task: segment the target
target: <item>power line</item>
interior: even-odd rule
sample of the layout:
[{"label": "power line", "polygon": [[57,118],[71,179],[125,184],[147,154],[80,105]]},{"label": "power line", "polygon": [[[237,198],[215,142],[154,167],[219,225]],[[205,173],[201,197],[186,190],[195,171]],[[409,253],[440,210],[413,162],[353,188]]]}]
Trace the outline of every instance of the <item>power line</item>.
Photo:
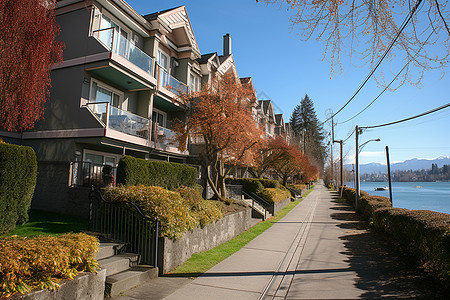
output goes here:
[{"label": "power line", "polygon": [[374,100],[373,100],[363,109],[358,113],[345,121],[337,123],[337,125],[343,124],[348,122],[352,120],[358,116],[362,113],[374,103],[391,85],[398,77],[404,70],[409,64],[418,54],[429,39],[435,31],[434,28],[427,38],[421,46],[416,52],[413,57],[411,57],[408,61],[403,67],[390,82],[377,96]]},{"label": "power line", "polygon": [[418,0],[406,19],[404,20],[400,29],[383,54],[378,61],[374,68],[372,68],[371,72],[367,75],[364,81],[363,81],[355,92],[347,102],[335,113],[321,124],[322,125],[331,119],[343,110],[356,96],[362,89],[364,86],[372,76],[389,52],[397,40],[401,33],[407,25],[411,19],[413,15],[422,1],[423,0]]},{"label": "power line", "polygon": [[400,123],[414,119],[433,113],[446,108],[450,106],[450,103],[447,103],[447,104],[417,115],[407,118],[392,122],[383,124],[376,125],[372,126],[360,127],[360,129],[370,129],[388,126]]}]

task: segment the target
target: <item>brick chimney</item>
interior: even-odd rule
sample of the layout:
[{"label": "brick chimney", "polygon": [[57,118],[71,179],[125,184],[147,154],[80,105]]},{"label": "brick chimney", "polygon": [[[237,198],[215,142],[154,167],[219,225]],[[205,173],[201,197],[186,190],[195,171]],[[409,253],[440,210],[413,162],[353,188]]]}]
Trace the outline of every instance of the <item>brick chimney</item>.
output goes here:
[{"label": "brick chimney", "polygon": [[231,37],[229,33],[227,33],[227,34],[223,36],[223,55],[225,56],[231,54]]}]

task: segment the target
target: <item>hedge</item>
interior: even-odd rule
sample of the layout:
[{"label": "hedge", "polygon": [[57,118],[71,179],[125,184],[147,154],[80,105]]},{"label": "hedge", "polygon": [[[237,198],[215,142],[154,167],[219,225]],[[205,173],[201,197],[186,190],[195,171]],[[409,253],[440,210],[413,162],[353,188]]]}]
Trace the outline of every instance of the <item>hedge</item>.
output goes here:
[{"label": "hedge", "polygon": [[258,193],[258,197],[259,196],[267,202],[270,203],[277,203],[291,197],[291,193],[287,190],[275,188],[265,188],[264,190]]},{"label": "hedge", "polygon": [[193,167],[177,163],[158,161],[149,161],[129,156],[124,156],[119,162],[117,172],[117,183],[119,184],[131,186],[143,185],[148,186],[158,186],[166,189],[173,190],[183,186],[193,187],[196,183],[197,170]]},{"label": "hedge", "polygon": [[252,178],[226,178],[225,182],[228,184],[242,185],[243,187],[243,191],[249,194],[252,193],[256,193],[256,194],[264,189],[264,187],[260,179]]},{"label": "hedge", "polygon": [[263,188],[280,188],[281,185],[280,184],[277,180],[263,179],[258,179],[260,183],[265,187]]},{"label": "hedge", "polygon": [[112,201],[121,201],[125,200],[135,203],[142,211],[145,214],[151,218],[160,220],[160,234],[169,238],[174,239],[182,237],[186,231],[191,230],[195,228],[220,219],[223,215],[221,208],[222,203],[215,201],[204,200],[199,192],[192,188],[184,187],[176,191],[172,191],[156,186],[142,186],[130,186],[108,187],[105,191],[105,199]]},{"label": "hedge", "polygon": [[98,250],[99,243],[97,238],[80,233],[76,234],[71,233],[58,236],[41,236],[32,238],[13,236],[0,239],[0,298],[7,297],[16,293],[27,293],[36,288],[53,290],[59,287],[58,282],[62,279],[73,279],[80,272],[96,272],[98,265],[95,259],[95,254]]},{"label": "hedge", "polygon": [[[436,272],[446,286],[446,288],[450,288],[450,214],[441,213],[427,210],[412,210],[391,207],[389,199],[385,197],[375,196],[371,196],[365,192],[361,194],[359,202],[360,212],[364,217],[374,228],[387,234],[402,245],[427,268]],[[355,196],[355,189],[344,188],[343,196],[349,203],[354,204]]]},{"label": "hedge", "polygon": [[29,147],[16,145],[6,144],[0,141],[0,220],[0,234],[11,230],[15,228],[16,224],[22,224],[28,222],[28,210],[29,210],[36,183],[37,169],[37,162],[35,153],[33,149]]}]

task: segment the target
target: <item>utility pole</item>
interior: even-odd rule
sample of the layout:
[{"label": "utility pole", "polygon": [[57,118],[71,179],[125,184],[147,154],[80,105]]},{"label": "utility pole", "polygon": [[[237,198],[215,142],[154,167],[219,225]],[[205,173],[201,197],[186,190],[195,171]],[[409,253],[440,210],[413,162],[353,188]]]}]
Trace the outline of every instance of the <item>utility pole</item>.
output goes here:
[{"label": "utility pole", "polygon": [[388,177],[389,187],[389,195],[392,208],[393,206],[392,191],[391,176],[390,167],[389,150],[388,146],[385,147],[386,152],[387,166]]},{"label": "utility pole", "polygon": [[360,190],[359,171],[359,140],[358,142],[360,128],[359,130],[359,128],[357,124],[355,127],[355,183],[356,187],[355,206],[355,210],[358,211],[358,203],[360,194]]},{"label": "utility pole", "polygon": [[334,169],[333,152],[334,135],[334,124],[333,117],[331,118],[332,124],[332,128],[331,151],[331,168],[332,184],[333,182],[335,177],[334,174]]}]

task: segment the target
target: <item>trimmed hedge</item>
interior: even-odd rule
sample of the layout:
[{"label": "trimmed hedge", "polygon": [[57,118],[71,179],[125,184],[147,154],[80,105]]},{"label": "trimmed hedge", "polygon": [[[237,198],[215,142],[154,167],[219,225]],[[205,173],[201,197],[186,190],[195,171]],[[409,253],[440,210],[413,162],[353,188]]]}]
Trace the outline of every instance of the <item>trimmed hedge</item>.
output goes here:
[{"label": "trimmed hedge", "polygon": [[11,230],[15,228],[16,224],[22,224],[28,222],[28,211],[30,207],[36,183],[37,171],[37,162],[35,153],[33,149],[29,147],[16,145],[6,144],[0,141],[0,230],[0,234]]},{"label": "trimmed hedge", "polygon": [[277,180],[263,179],[258,179],[260,182],[264,187],[265,188],[280,188],[281,185],[280,184]]},{"label": "trimmed hedge", "polygon": [[[450,287],[450,214],[441,213],[427,210],[412,210],[391,207],[389,199],[385,197],[375,196],[370,196],[367,192],[362,192],[359,202],[360,212],[369,223],[378,230],[384,232],[401,244],[427,268],[436,272],[448,289]],[[354,205],[355,195],[355,189],[344,188],[343,196],[350,204]]]},{"label": "trimmed hedge", "polygon": [[258,197],[259,196],[269,203],[277,203],[291,197],[291,193],[287,190],[275,188],[265,188],[264,190],[258,193]]},{"label": "trimmed hedge", "polygon": [[119,162],[117,172],[117,183],[122,185],[133,186],[141,185],[150,186],[158,186],[166,189],[173,190],[183,186],[193,187],[196,183],[197,170],[193,167],[177,163],[158,161],[149,161],[129,156],[124,156]]},{"label": "trimmed hedge", "polygon": [[247,194],[254,193],[258,194],[258,192],[262,191],[264,188],[263,184],[261,183],[261,179],[251,178],[226,178],[225,181],[226,184],[242,185],[243,187],[244,192],[249,193]]},{"label": "trimmed hedge", "polygon": [[41,236],[32,238],[13,236],[0,239],[0,298],[7,297],[16,293],[29,293],[33,288],[54,290],[59,287],[58,282],[62,279],[73,279],[80,272],[95,272],[99,266],[95,259],[95,254],[98,250],[99,243],[97,238],[80,233],[78,234],[66,234],[58,236]]},{"label": "trimmed hedge", "polygon": [[174,239],[182,237],[186,231],[191,230],[195,228],[218,220],[223,217],[221,204],[217,201],[212,201],[204,200],[201,195],[197,190],[186,187],[182,188],[177,191],[172,191],[156,186],[129,186],[107,187],[105,191],[105,199],[112,201],[121,201],[125,200],[135,203],[142,211],[145,214],[151,218],[160,220],[160,234],[169,238]]}]

